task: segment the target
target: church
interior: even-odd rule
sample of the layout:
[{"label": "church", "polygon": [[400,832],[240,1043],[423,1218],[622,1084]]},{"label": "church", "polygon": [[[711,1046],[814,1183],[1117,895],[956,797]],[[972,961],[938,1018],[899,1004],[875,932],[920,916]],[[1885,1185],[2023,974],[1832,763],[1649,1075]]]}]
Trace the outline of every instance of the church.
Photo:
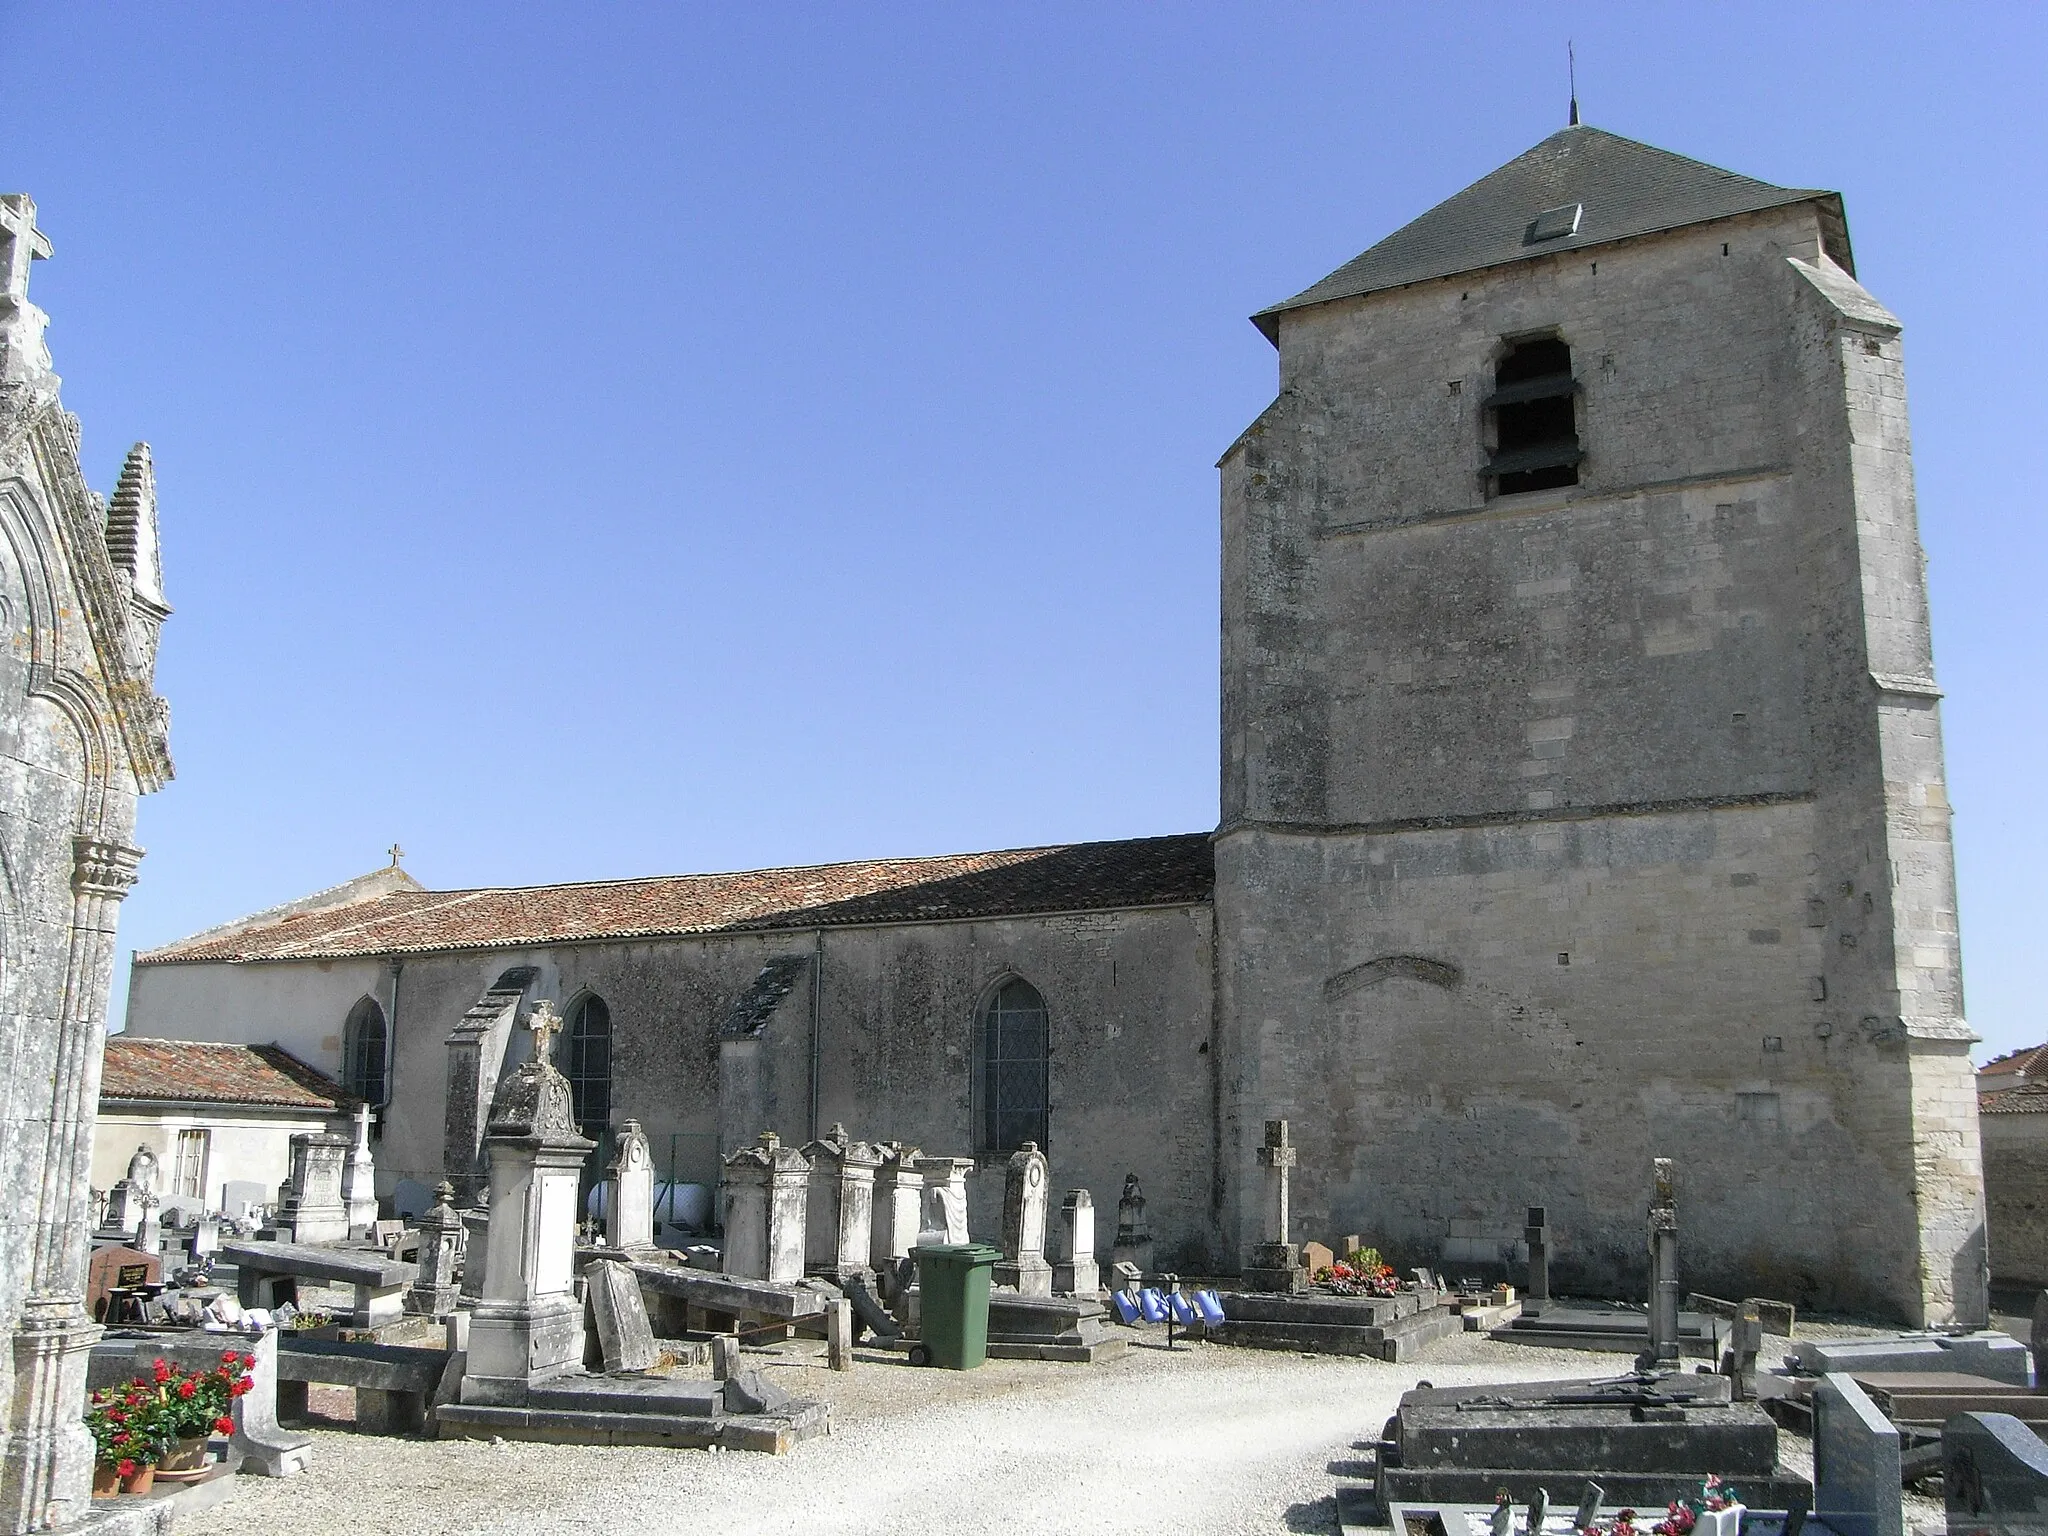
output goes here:
[{"label": "church", "polygon": [[1860,285],[1839,195],[1771,185],[1576,123],[1388,235],[1338,271],[1252,318],[1278,352],[1277,395],[1222,457],[1221,823],[1187,835],[940,857],[514,889],[425,891],[398,866],[136,957],[127,1026],[134,1035],[276,1044],[379,1109],[379,1181],[475,1181],[479,1110],[524,1046],[523,1011],[549,999],[569,1022],[558,1052],[588,1136],[638,1121],[666,1178],[714,1183],[721,1155],[768,1129],[799,1143],[832,1127],[978,1161],[970,1204],[977,1236],[998,1223],[1001,1160],[1027,1139],[1107,1217],[1128,1174],[1143,1186],[1163,1268],[1229,1274],[1261,1239],[1256,1151],[1269,1118],[1293,1124],[1295,1239],[1359,1233],[1407,1266],[1511,1249],[1529,1205],[1547,1208],[1559,1291],[1640,1296],[1652,1157],[1678,1159],[1687,1285],[1924,1325],[1985,1319],[1984,1195],[1898,319]]}]

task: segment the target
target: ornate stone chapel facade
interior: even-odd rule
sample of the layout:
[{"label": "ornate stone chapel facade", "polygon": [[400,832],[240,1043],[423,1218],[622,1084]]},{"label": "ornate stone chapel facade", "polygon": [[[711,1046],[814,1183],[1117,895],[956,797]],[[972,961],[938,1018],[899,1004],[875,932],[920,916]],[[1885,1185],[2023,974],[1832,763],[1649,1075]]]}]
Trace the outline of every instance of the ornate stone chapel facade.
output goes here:
[{"label": "ornate stone chapel facade", "polygon": [[[1161,1251],[1187,1272],[1229,1271],[1258,1239],[1254,1153],[1266,1118],[1294,1123],[1298,1235],[1366,1234],[1407,1263],[1434,1262],[1453,1241],[1512,1243],[1527,1204],[1548,1208],[1556,1286],[1604,1295],[1640,1292],[1651,1158],[1679,1157],[1688,1283],[1927,1323],[1984,1316],[1983,1205],[1938,716],[1896,320],[1859,284],[1839,196],[1764,183],[1574,125],[1421,216],[1318,284],[1253,318],[1279,352],[1278,396],[1222,458],[1223,689],[1221,825],[1185,836],[924,859],[511,890],[425,891],[395,868],[137,958],[128,1026],[141,1034],[281,1043],[383,1108],[382,1180],[473,1177],[477,1111],[517,1050],[519,1012],[546,997],[571,1021],[562,1053],[588,1134],[637,1118],[665,1175],[710,1182],[720,1153],[768,1128],[799,1142],[832,1124],[994,1164],[1026,1138],[1107,1214],[1128,1172],[1143,1182]],[[976,1188],[976,1227],[996,1221],[999,1172]]]},{"label": "ornate stone chapel facade", "polygon": [[28,299],[30,265],[52,251],[26,195],[0,195],[0,1187],[0,1311],[9,1339],[0,1356],[0,1529],[19,1532],[72,1523],[88,1511],[94,1446],[81,1418],[89,1352],[100,1331],[83,1309],[91,1215],[88,1181],[118,906],[136,879],[135,800],[170,778],[166,709],[153,684],[158,635],[167,615],[158,556],[154,475],[147,445],[130,451],[110,503],[88,488],[79,461],[80,423],[63,409],[44,331],[48,317]]}]

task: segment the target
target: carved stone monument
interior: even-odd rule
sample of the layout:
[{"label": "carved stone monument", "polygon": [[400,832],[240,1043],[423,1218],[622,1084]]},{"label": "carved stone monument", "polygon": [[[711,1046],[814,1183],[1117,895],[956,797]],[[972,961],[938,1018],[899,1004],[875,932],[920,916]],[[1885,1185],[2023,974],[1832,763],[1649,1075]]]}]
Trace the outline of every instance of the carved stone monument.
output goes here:
[{"label": "carved stone monument", "polygon": [[372,1111],[368,1104],[358,1105],[355,1115],[355,1139],[345,1158],[342,1181],[342,1198],[346,1209],[349,1236],[366,1237],[372,1232],[378,1213],[375,1185],[375,1165],[370,1143]]},{"label": "carved stone monument", "polygon": [[534,1035],[534,1057],[504,1078],[491,1107],[484,1140],[491,1173],[489,1248],[483,1298],[474,1309],[461,1399],[463,1403],[513,1407],[523,1402],[530,1383],[581,1366],[584,1346],[583,1308],[574,1291],[573,1274],[580,1169],[596,1145],[578,1133],[570,1085],[550,1060],[552,1041],[562,1024],[549,1003],[537,1005],[528,1024]]},{"label": "carved stone monument", "polygon": [[920,1243],[960,1244],[968,1242],[968,1212],[967,1179],[976,1167],[973,1158],[920,1157],[916,1165],[924,1180],[924,1206],[918,1238]]},{"label": "carved stone monument", "polygon": [[1009,1160],[1006,1176],[1002,1233],[1003,1259],[995,1265],[992,1280],[995,1285],[1013,1287],[1023,1295],[1048,1296],[1052,1295],[1052,1268],[1045,1258],[1048,1186],[1048,1163],[1034,1142],[1026,1141]]},{"label": "carved stone monument", "polygon": [[803,1278],[810,1164],[797,1149],[784,1147],[775,1132],[763,1132],[753,1146],[739,1148],[724,1159],[724,1226],[723,1273],[742,1278],[788,1282]]},{"label": "carved stone monument", "polygon": [[406,1312],[424,1316],[445,1317],[455,1312],[459,1295],[458,1270],[464,1237],[462,1217],[453,1207],[454,1188],[446,1179],[435,1189],[436,1204],[419,1218],[418,1275],[403,1299]]},{"label": "carved stone monument", "polygon": [[921,1149],[901,1143],[888,1142],[877,1145],[881,1159],[876,1172],[870,1263],[879,1275],[892,1275],[896,1261],[908,1256],[918,1237],[924,1194],[924,1174],[920,1171]]},{"label": "carved stone monument", "polygon": [[1528,1251],[1528,1282],[1523,1306],[1524,1315],[1538,1316],[1549,1302],[1548,1234],[1546,1207],[1531,1206],[1526,1209],[1525,1235]]},{"label": "carved stone monument", "polygon": [[1146,1214],[1146,1202],[1136,1173],[1128,1173],[1118,1205],[1118,1224],[1111,1255],[1113,1264],[1131,1264],[1145,1277],[1156,1273],[1154,1262],[1154,1241]]},{"label": "carved stone monument", "polygon": [[637,1120],[627,1119],[617,1136],[615,1156],[607,1171],[605,1231],[608,1248],[636,1254],[650,1253],[654,1249],[653,1220],[653,1163],[649,1143]]},{"label": "carved stone monument", "polygon": [[1297,1160],[1297,1150],[1291,1141],[1289,1122],[1283,1119],[1266,1122],[1264,1143],[1257,1151],[1257,1161],[1266,1170],[1263,1224],[1268,1239],[1254,1248],[1244,1269],[1243,1282],[1248,1290],[1290,1292],[1306,1289],[1306,1277],[1299,1265],[1299,1249],[1289,1241],[1289,1190],[1291,1171]]},{"label": "carved stone monument", "polygon": [[807,1270],[844,1277],[870,1277],[869,1257],[872,1244],[874,1185],[882,1154],[872,1145],[850,1139],[844,1126],[835,1123],[825,1136],[804,1146],[816,1187],[809,1202],[807,1221]]},{"label": "carved stone monument", "polygon": [[299,1243],[336,1243],[349,1237],[349,1217],[342,1195],[343,1163],[350,1144],[346,1138],[328,1132],[298,1133],[290,1138],[290,1173],[281,1194],[280,1209],[275,1223],[280,1236]]},{"label": "carved stone monument", "polygon": [[1675,1196],[1675,1164],[1671,1158],[1653,1159],[1654,1178],[1653,1197],[1648,1213],[1649,1289],[1649,1345],[1639,1364],[1652,1369],[1675,1370],[1680,1364],[1679,1316],[1681,1293],[1678,1266],[1678,1229]]},{"label": "carved stone monument", "polygon": [[1094,1297],[1100,1288],[1100,1273],[1095,1257],[1095,1221],[1092,1196],[1086,1188],[1066,1191],[1058,1223],[1054,1230],[1052,1287],[1055,1294]]},{"label": "carved stone monument", "polygon": [[134,1235],[142,1223],[145,1203],[154,1196],[158,1158],[147,1145],[139,1145],[130,1160],[125,1176],[117,1181],[109,1192],[102,1230],[107,1235],[119,1234]]}]

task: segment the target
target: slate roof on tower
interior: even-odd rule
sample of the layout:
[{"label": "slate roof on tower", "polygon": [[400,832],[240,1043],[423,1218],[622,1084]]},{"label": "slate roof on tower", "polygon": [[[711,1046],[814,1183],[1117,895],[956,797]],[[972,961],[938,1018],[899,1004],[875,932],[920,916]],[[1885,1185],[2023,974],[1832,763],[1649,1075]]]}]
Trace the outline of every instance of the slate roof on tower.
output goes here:
[{"label": "slate roof on tower", "polygon": [[[1775,186],[1591,127],[1576,125],[1562,130],[1404,226],[1310,288],[1251,317],[1269,339],[1277,339],[1277,316],[1298,308],[1798,202],[1821,201],[1829,256],[1853,275],[1853,261],[1838,193]],[[1538,215],[1575,204],[1581,208],[1573,232],[1556,238],[1531,240]]]},{"label": "slate roof on tower", "polygon": [[807,867],[530,887],[446,891],[390,889],[348,904],[284,912],[273,920],[247,920],[135,956],[136,965],[297,960],[455,950],[515,948],[556,943],[741,931],[921,922],[1209,903],[1215,867],[1208,833],[920,858],[873,860]]}]

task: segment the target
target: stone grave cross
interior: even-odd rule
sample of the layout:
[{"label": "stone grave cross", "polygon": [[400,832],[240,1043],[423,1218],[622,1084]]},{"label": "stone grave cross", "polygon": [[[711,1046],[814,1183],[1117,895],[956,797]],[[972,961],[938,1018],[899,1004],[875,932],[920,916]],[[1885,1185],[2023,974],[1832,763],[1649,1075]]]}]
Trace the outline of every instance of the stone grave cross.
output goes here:
[{"label": "stone grave cross", "polygon": [[1267,1169],[1267,1229],[1269,1242],[1285,1244],[1289,1241],[1289,1199],[1290,1171],[1296,1164],[1299,1150],[1291,1143],[1289,1121],[1283,1119],[1266,1121],[1265,1142],[1257,1151],[1258,1162]]},{"label": "stone grave cross", "polygon": [[551,1064],[553,1041],[563,1027],[563,1021],[555,1012],[552,1002],[544,999],[537,1003],[530,1014],[527,1026],[533,1037],[534,1060]]}]

